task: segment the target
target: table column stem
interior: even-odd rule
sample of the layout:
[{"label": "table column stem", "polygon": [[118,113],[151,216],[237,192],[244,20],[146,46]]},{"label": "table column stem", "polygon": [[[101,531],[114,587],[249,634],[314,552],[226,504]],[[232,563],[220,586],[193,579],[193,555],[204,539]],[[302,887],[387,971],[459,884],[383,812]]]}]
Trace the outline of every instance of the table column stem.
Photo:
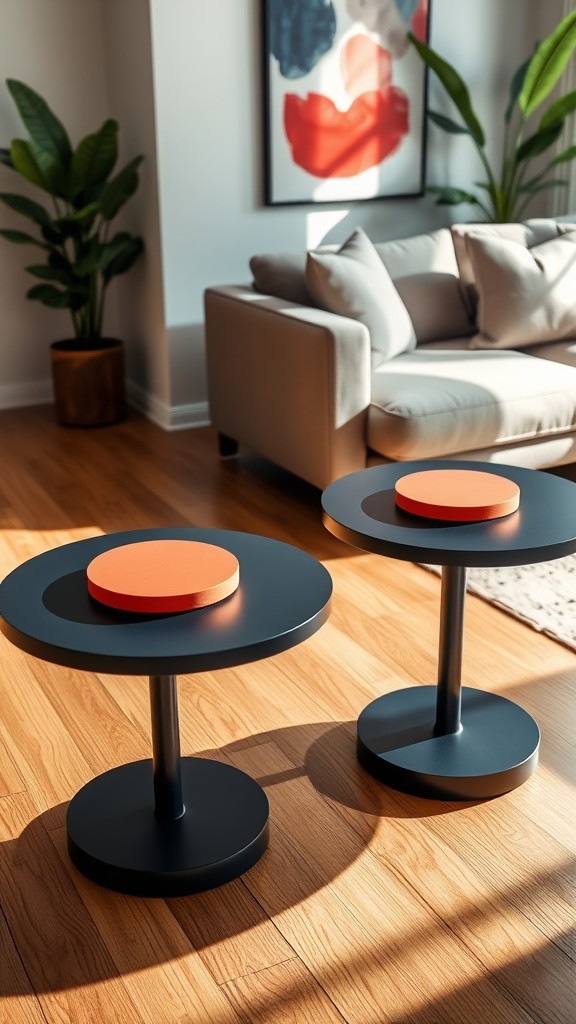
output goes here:
[{"label": "table column stem", "polygon": [[154,675],[149,677],[150,689],[151,725],[153,752],[153,769],[156,817],[163,820],[174,820],[183,816],[184,810],[182,790],[178,712],[177,679],[175,675]]},{"label": "table column stem", "polygon": [[455,734],[461,730],[461,674],[463,639],[464,606],[466,590],[466,567],[456,566],[442,566],[442,573],[437,696],[436,722],[434,731],[436,735],[444,735]]}]

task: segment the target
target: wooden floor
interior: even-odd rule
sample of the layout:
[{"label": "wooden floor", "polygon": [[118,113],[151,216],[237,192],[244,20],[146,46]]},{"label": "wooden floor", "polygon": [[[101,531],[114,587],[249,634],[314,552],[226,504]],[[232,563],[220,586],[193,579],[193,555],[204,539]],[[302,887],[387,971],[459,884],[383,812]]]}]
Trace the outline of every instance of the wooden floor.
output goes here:
[{"label": "wooden floor", "polygon": [[225,759],[252,774],[266,789],[271,805],[271,844],[260,863],[240,880],[202,895],[164,901],[136,899],[108,892],[87,881],[70,865],[65,848],[64,817],[67,801],[88,779],[120,763],[150,756],[146,681],[135,677],[97,676],[46,664],[25,655],[0,636],[0,1020],[9,1024],[237,1024],[242,1021],[272,1024],[531,1024],[576,1023],[575,818],[576,659],[573,653],[473,596],[467,603],[464,681],[511,697],[536,717],[543,732],[541,764],[527,783],[504,797],[478,804],[440,803],[401,795],[375,783],[354,761],[354,722],[360,710],[381,692],[436,679],[439,580],[416,566],[354,551],[331,537],[320,524],[319,492],[253,456],[219,463],[211,429],[166,433],[134,414],[122,425],[90,432],[56,427],[50,407],[0,412],[0,576],[44,549],[104,532],[169,525],[212,526],[266,534],[306,549],[328,566],[336,591],[330,620],[316,635],[292,651],[241,668],[180,678],[182,750]]}]

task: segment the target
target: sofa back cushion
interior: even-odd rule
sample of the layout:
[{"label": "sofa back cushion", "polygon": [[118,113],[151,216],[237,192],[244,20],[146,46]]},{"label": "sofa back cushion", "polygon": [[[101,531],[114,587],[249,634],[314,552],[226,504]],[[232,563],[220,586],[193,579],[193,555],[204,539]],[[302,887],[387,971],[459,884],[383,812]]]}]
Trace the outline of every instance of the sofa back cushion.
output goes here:
[{"label": "sofa back cushion", "polygon": [[571,231],[530,248],[507,239],[471,233],[466,238],[467,253],[473,268],[478,294],[477,318],[479,333],[472,339],[471,348],[505,348],[525,346],[576,336],[576,231]]},{"label": "sofa back cushion", "polygon": [[311,305],[312,301],[305,284],[306,251],[296,251],[283,253],[261,254],[254,255],[250,260],[250,268],[252,272],[254,286],[259,292],[302,305]]},{"label": "sofa back cushion", "polygon": [[458,276],[458,266],[455,255],[453,243],[449,228],[442,228],[434,231],[379,243],[375,243],[375,247],[386,268],[393,279],[413,274],[436,272]]},{"label": "sofa back cushion", "polygon": [[[375,249],[392,279],[413,323],[417,344],[469,335],[475,331],[459,289],[458,270],[451,233],[446,227],[427,233],[375,244]],[[310,294],[305,277],[307,257],[306,251],[302,251],[254,255],[250,261],[254,287],[258,291],[302,305],[317,306],[319,302]],[[337,252],[337,245],[322,245],[315,251],[321,254]]]},{"label": "sofa back cushion", "polygon": [[368,327],[374,366],[416,346],[416,337],[410,317],[375,247],[362,229],[356,229],[337,252],[310,251],[306,265],[306,287],[317,305],[331,312],[358,320]]}]

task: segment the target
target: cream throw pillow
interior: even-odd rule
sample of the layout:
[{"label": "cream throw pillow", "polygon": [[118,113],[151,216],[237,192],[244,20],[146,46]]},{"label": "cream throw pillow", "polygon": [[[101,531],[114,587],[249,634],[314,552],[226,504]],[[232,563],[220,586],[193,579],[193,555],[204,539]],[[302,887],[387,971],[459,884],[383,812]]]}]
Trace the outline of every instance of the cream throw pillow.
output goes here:
[{"label": "cream throw pillow", "polygon": [[508,348],[531,345],[546,341],[576,336],[576,231],[572,231],[528,249],[524,245],[502,238],[470,234],[466,236],[466,249],[472,265],[479,297],[477,313],[478,334],[471,339],[470,348]]},{"label": "cream throw pillow", "polygon": [[416,344],[416,335],[409,315],[375,247],[361,228],[355,230],[336,253],[308,252],[306,267],[306,286],[315,302],[322,308],[334,313],[356,319],[365,324],[369,331],[373,353],[373,365],[413,349]]}]

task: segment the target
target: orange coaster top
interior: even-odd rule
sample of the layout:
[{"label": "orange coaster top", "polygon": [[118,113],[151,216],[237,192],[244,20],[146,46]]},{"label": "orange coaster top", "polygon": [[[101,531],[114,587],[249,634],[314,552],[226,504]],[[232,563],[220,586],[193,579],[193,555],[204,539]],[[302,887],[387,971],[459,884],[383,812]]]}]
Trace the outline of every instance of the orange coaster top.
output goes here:
[{"label": "orange coaster top", "polygon": [[239,582],[239,564],[236,556],[227,550],[212,544],[183,540],[152,540],[115,547],[94,558],[87,567],[87,584],[90,595],[102,603],[119,610],[142,612],[172,612],[192,610],[210,605],[226,598],[237,589]]},{"label": "orange coaster top", "polygon": [[487,472],[458,469],[425,471],[409,474],[396,480],[395,495],[396,504],[405,511],[428,518],[453,521],[479,521],[493,519],[508,515],[519,507],[520,490],[517,484],[508,478]]}]

